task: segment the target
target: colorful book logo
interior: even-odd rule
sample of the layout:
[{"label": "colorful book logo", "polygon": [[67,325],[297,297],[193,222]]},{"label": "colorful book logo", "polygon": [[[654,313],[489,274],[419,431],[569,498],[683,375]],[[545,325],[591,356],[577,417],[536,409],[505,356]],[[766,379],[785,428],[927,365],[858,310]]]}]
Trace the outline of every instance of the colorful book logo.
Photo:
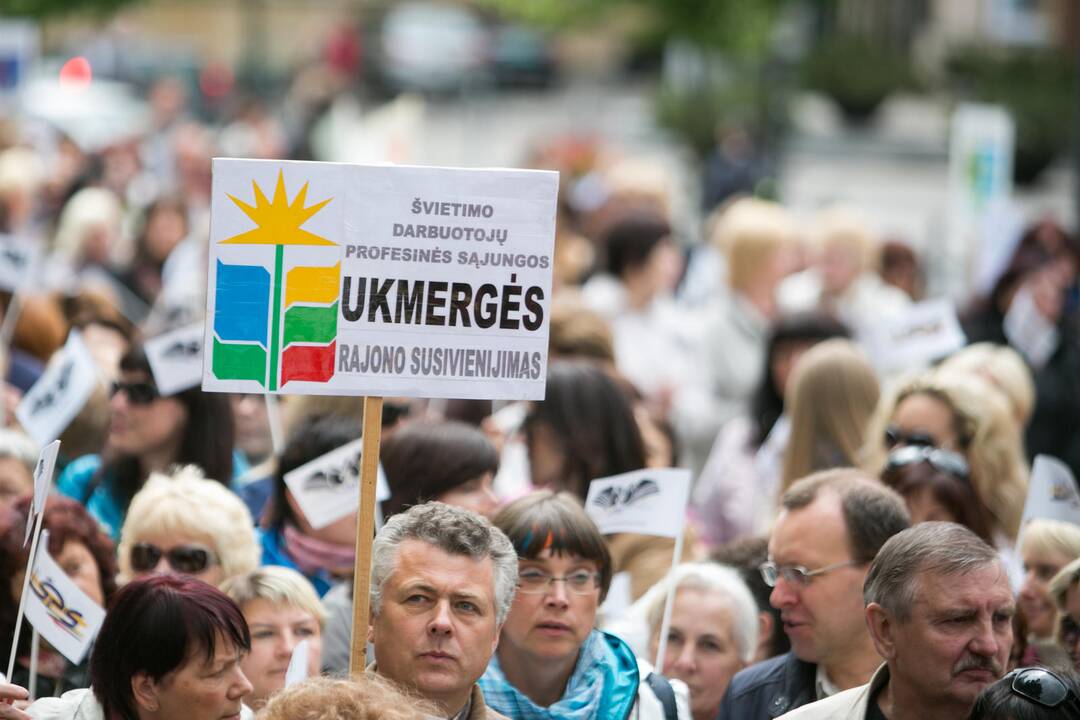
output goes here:
[{"label": "colorful book logo", "polygon": [[308,186],[305,182],[290,205],[280,170],[273,198],[270,202],[256,183],[252,182],[256,204],[252,206],[233,196],[228,197],[258,226],[253,230],[224,240],[220,244],[270,245],[274,247],[273,274],[263,265],[230,264],[217,260],[216,271],[212,373],[220,380],[252,380],[273,391],[291,380],[327,383],[334,374],[340,277],[340,261],[332,266],[296,266],[283,273],[285,245],[334,246],[333,242],[305,230],[300,227],[333,198],[328,199],[304,208]]}]

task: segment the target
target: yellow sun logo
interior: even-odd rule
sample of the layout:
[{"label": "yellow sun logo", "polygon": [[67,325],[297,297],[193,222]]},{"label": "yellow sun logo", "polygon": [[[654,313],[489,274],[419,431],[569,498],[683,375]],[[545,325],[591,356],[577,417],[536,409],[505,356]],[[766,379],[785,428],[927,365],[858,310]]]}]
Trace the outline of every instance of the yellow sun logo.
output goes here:
[{"label": "yellow sun logo", "polygon": [[329,198],[309,207],[304,207],[309,183],[304,184],[290,204],[288,200],[282,170],[279,174],[272,201],[268,200],[264,193],[253,179],[252,184],[256,203],[255,207],[228,193],[228,197],[257,225],[255,229],[224,240],[221,244],[313,245],[330,246],[336,245],[331,241],[302,229],[302,225],[333,199]]}]

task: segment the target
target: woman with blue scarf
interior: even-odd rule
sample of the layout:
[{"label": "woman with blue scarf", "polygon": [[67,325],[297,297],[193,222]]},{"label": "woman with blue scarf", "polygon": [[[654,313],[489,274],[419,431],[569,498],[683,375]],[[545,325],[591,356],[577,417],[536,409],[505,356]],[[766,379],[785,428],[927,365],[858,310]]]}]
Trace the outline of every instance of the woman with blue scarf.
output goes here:
[{"label": "woman with blue scarf", "polygon": [[516,720],[684,720],[690,719],[686,687],[679,681],[671,682],[655,673],[623,640],[595,628],[596,612],[610,585],[612,570],[610,554],[598,529],[572,494],[540,491],[513,502],[498,513],[493,521],[511,540],[519,556],[519,581],[514,603],[503,627],[497,650],[479,684],[489,707]]}]

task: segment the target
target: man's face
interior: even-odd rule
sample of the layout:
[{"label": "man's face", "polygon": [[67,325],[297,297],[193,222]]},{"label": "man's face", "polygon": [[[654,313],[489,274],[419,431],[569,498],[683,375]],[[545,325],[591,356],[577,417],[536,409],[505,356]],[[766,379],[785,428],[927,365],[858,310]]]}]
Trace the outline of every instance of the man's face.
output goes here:
[{"label": "man's face", "polygon": [[444,706],[451,714],[463,707],[476,680],[482,675],[497,644],[500,629],[495,616],[494,569],[492,558],[475,559],[467,556],[449,554],[421,540],[406,540],[399,546],[395,569],[384,585],[381,607],[372,618],[368,639],[373,643],[379,673],[397,682],[416,688],[421,695]]},{"label": "man's face", "polygon": [[[845,657],[865,641],[867,631],[863,617],[862,585],[866,572],[866,565],[853,565],[838,568],[810,579],[808,584],[801,586],[779,577],[770,597],[770,603],[780,611],[782,622],[796,656],[807,662],[826,664]],[[779,566],[792,565],[802,566],[811,571],[830,565],[851,561],[840,498],[835,493],[824,491],[807,507],[782,512],[775,524],[769,544],[769,558]]]},{"label": "man's face", "polygon": [[999,563],[993,563],[963,575],[943,575],[927,572],[918,577],[911,618],[904,622],[897,622],[892,636],[893,648],[887,659],[894,682],[903,683],[928,702],[962,707],[965,715],[981,690],[1004,675],[1012,642],[1012,618],[1015,612],[1015,605],[1006,573]]}]

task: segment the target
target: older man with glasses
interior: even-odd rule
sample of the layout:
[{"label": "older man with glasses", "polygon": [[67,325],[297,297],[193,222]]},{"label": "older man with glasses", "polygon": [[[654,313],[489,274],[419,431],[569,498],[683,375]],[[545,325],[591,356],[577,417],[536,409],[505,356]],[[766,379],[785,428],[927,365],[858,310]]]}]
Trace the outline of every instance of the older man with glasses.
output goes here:
[{"label": "older man with glasses", "polygon": [[[997,551],[966,528],[955,523],[927,522],[903,531],[886,542],[871,565],[864,586],[865,611],[861,614],[878,653],[885,659],[868,683],[796,710],[782,717],[787,720],[950,720],[967,717],[980,693],[1004,675],[1013,638],[1014,600],[1007,573]],[[1052,676],[1042,676],[1042,692],[1033,678],[1017,673],[1012,689],[1050,705],[1065,699],[1066,693],[1052,693],[1047,685]]]},{"label": "older man with glasses", "polygon": [[769,560],[761,566],[762,577],[773,589],[769,602],[781,611],[781,619],[792,646],[791,652],[743,670],[734,677],[720,706],[719,720],[765,720],[867,681],[881,662],[862,619],[862,585],[869,565],[882,545],[891,537],[909,526],[909,518],[903,499],[870,476],[854,469],[826,470],[796,481],[781,499],[782,510],[775,523],[769,543]]},{"label": "older man with glasses", "polygon": [[1049,585],[1049,592],[1059,612],[1059,626],[1056,639],[1069,655],[1076,669],[1080,671],[1080,557],[1065,566],[1054,576]]}]

